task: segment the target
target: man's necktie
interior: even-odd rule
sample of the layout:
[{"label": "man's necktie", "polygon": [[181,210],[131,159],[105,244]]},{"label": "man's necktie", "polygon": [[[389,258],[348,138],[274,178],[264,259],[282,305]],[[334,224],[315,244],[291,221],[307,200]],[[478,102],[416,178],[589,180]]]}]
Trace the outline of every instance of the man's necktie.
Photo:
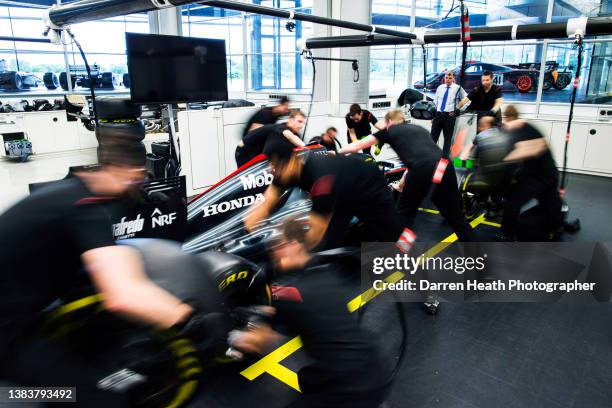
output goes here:
[{"label": "man's necktie", "polygon": [[450,86],[447,86],[440,106],[438,109],[440,112],[444,112],[445,110],[446,104],[448,97]]}]

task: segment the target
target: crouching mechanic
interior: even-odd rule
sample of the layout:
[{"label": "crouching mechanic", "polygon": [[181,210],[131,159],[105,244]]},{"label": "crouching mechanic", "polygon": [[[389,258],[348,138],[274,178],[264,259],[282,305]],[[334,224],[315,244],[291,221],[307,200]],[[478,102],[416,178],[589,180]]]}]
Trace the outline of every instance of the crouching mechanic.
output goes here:
[{"label": "crouching mechanic", "polygon": [[397,108],[388,112],[386,116],[386,129],[342,148],[339,153],[357,152],[365,147],[371,146],[379,142],[388,143],[394,150],[408,170],[403,183],[403,190],[400,195],[397,206],[399,213],[411,219],[415,217],[419,206],[432,188],[432,183],[436,185],[432,198],[433,202],[440,211],[441,215],[447,220],[457,235],[460,241],[469,242],[477,241],[474,233],[461,211],[459,195],[454,167],[447,159],[442,158],[442,151],[433,141],[427,131],[422,127],[405,123],[404,113]]},{"label": "crouching mechanic", "polygon": [[274,139],[283,139],[295,146],[300,147],[306,145],[298,135],[303,129],[305,122],[305,115],[300,109],[291,111],[288,121],[286,123],[270,124],[259,127],[251,131],[245,136],[236,149],[235,156],[237,166],[240,167],[257,156],[262,153],[267,142]]},{"label": "crouching mechanic", "polygon": [[518,110],[510,104],[505,110],[505,127],[511,136],[514,149],[504,158],[506,162],[519,162],[519,168],[514,174],[514,182],[507,190],[502,223],[503,235],[500,239],[513,241],[517,239],[518,222],[521,208],[532,199],[536,199],[547,216],[547,229],[552,233],[556,232],[562,225],[563,218],[562,211],[562,201],[558,190],[559,176],[557,168],[547,143],[543,136],[537,129],[527,122],[519,118]]},{"label": "crouching mechanic", "polygon": [[95,172],[81,173],[38,190],[0,215],[0,258],[2,262],[0,273],[0,379],[23,386],[69,386],[78,388],[78,405],[90,407],[128,407],[126,395],[97,388],[97,383],[105,374],[91,363],[80,358],[59,340],[44,338],[40,333],[42,311],[57,300],[69,295],[86,275],[102,298],[102,303],[106,310],[160,328],[176,328],[194,340],[197,346],[201,335],[206,336],[210,327],[214,328],[219,322],[212,316],[198,312],[198,307],[184,302],[154,284],[146,275],[139,252],[127,246],[115,245],[109,211],[114,201],[127,193],[130,188],[144,177],[145,152],[143,145],[120,139],[108,142],[100,147],[101,168]]},{"label": "crouching mechanic", "polygon": [[311,226],[306,237],[308,248],[334,248],[342,246],[351,220],[356,215],[374,235],[373,239],[385,242],[396,242],[402,233],[405,223],[396,210],[391,194],[383,175],[377,167],[358,158],[341,156],[310,156],[304,164],[289,144],[278,141],[267,146],[265,153],[270,160],[274,171],[274,180],[265,193],[265,200],[252,210],[245,219],[245,227],[249,230],[253,230],[257,223],[268,218],[286,189],[296,186],[309,193],[312,201],[309,223]]},{"label": "crouching mechanic", "polygon": [[[353,268],[359,269],[359,262],[352,266],[337,257],[312,255],[309,251],[308,224],[294,219],[283,222],[281,238],[271,246],[272,257],[279,272],[279,282],[272,289],[275,296],[274,310],[268,310],[272,321],[300,335],[305,349],[312,362],[298,371],[298,380],[302,396],[290,407],[327,407],[378,408],[383,401],[391,379],[391,371],[383,360],[379,341],[376,335],[363,329],[355,318],[348,313],[346,302],[355,294],[350,292],[350,282],[357,273]],[[264,354],[279,339],[279,335],[268,324],[258,323],[245,332],[231,332],[230,343],[237,349],[248,353]]]}]

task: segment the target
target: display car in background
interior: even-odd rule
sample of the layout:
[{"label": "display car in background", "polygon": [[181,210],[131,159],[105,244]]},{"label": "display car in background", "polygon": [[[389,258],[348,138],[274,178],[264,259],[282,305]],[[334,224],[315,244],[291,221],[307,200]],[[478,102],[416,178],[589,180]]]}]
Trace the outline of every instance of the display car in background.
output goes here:
[{"label": "display car in background", "polygon": [[[114,89],[123,85],[123,76],[110,72],[102,72],[101,68],[95,64],[90,67],[92,79],[92,84],[90,84],[87,71],[85,66],[70,66],[70,77],[72,88],[78,86],[83,88],[106,89]],[[59,84],[63,90],[68,90],[68,75],[65,71],[59,74]],[[45,84],[49,89],[53,89],[51,81],[49,81],[54,74],[50,73],[45,73]]]},{"label": "display car in background", "polygon": [[[545,61],[545,73],[544,77],[543,90],[549,90],[551,87],[557,90],[563,90],[571,83],[572,77],[572,71],[573,67],[560,67],[556,61]],[[511,65],[509,66],[517,69],[527,69],[533,71],[539,72],[540,68],[540,62],[529,62],[527,63],[521,63],[515,66]]]},{"label": "display car in background", "polygon": [[42,82],[40,78],[33,74],[24,72],[8,70],[6,62],[3,58],[0,62],[0,90],[27,90],[31,88],[36,88]]},{"label": "display car in background", "polygon": [[[470,90],[479,85],[481,76],[485,72],[490,70],[493,74],[493,83],[502,87],[502,91],[507,92],[519,92],[524,93],[537,90],[539,75],[539,63],[525,63],[511,66],[487,63],[475,61],[471,61],[466,64],[465,77],[463,84],[464,89]],[[552,87],[559,90],[564,89],[571,81],[571,71],[568,69],[560,71],[557,63],[553,61],[547,61],[543,89],[546,90]],[[438,86],[444,83],[445,71],[427,75],[426,90],[434,92]],[[460,79],[459,71],[461,67],[456,67],[451,70],[455,74],[456,82],[459,83]],[[414,83],[414,88],[419,89],[423,89],[423,79]]]},{"label": "display car in background", "polygon": [[24,91],[36,89],[42,86],[49,90],[56,90],[60,88],[65,91],[69,89],[68,82],[69,76],[73,90],[77,86],[88,90],[92,85],[94,89],[111,90],[117,89],[122,87],[129,88],[130,84],[128,73],[122,75],[111,72],[103,72],[101,68],[95,64],[91,66],[92,84],[90,83],[85,66],[70,66],[70,77],[65,71],[58,74],[51,72],[47,72],[41,77],[33,73],[14,71],[7,69],[7,64],[4,59],[0,59],[0,91]]}]

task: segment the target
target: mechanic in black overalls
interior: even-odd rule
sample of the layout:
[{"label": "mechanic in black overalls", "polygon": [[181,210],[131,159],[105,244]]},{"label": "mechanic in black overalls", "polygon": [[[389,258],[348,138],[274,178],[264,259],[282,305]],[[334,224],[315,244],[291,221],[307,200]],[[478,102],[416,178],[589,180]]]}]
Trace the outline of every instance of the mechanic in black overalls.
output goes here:
[{"label": "mechanic in black overalls", "polygon": [[462,213],[455,171],[451,162],[443,158],[441,149],[433,142],[427,130],[422,127],[405,123],[404,113],[397,108],[388,112],[386,116],[387,129],[342,148],[339,153],[355,152],[379,142],[388,143],[394,150],[408,170],[403,182],[404,186],[397,205],[398,211],[411,219],[415,217],[419,206],[432,188],[432,183],[437,185],[433,193],[432,201],[440,211],[441,215],[447,220],[457,235],[460,241],[469,242],[476,241],[475,234]]},{"label": "mechanic in black overalls", "polygon": [[249,120],[243,131],[242,137],[246,136],[250,132],[262,126],[276,123],[279,118],[286,115],[290,112],[289,105],[290,102],[287,96],[283,96],[278,102],[276,106],[269,107],[265,107],[256,112]]},{"label": "mechanic in black overalls", "polygon": [[[354,289],[358,288],[359,261],[347,262],[337,255],[312,255],[309,250],[308,224],[294,219],[283,222],[281,238],[271,246],[273,260],[279,273],[277,282],[272,286],[274,313],[269,309],[263,309],[273,316],[271,320],[295,334],[300,334],[306,353],[311,361],[297,372],[301,396],[290,407],[315,407],[378,408],[384,400],[391,378],[391,368],[383,360],[379,339],[375,334],[360,327],[358,320],[347,311],[347,301],[355,295]],[[233,347],[243,352],[265,354],[281,336],[268,325],[260,321],[248,331],[231,333],[230,342]]]},{"label": "mechanic in black overalls", "polygon": [[336,153],[340,145],[336,137],[337,133],[337,129],[334,127],[329,127],[324,133],[319,136],[312,137],[308,144],[319,144],[326,148],[328,151]]},{"label": "mechanic in black overalls", "polygon": [[[352,104],[349,109],[349,113],[346,115],[345,119],[348,131],[347,140],[348,143],[352,143],[357,141],[372,134],[370,125],[372,125],[379,130],[384,129],[384,123],[379,121],[369,110],[362,110],[359,104]],[[363,153],[370,154],[370,148],[363,149]]]},{"label": "mechanic in black overalls", "polygon": [[547,217],[547,231],[553,235],[561,227],[563,219],[562,212],[562,203],[559,192],[559,176],[557,168],[548,145],[542,134],[534,127],[526,121],[519,119],[518,111],[512,104],[505,109],[505,128],[510,134],[515,147],[504,160],[508,162],[519,162],[519,168],[514,174],[514,182],[507,190],[502,223],[503,235],[500,239],[513,241],[517,239],[517,230],[519,217],[522,206],[532,199],[536,199]]},{"label": "mechanic in black overalls", "polygon": [[235,155],[237,166],[240,167],[262,153],[267,141],[277,138],[285,139],[293,145],[299,147],[306,145],[298,135],[303,129],[305,122],[305,115],[301,110],[297,109],[291,112],[287,123],[270,124],[259,127],[247,134],[237,148]]},{"label": "mechanic in black overalls", "polygon": [[312,206],[309,218],[310,229],[307,236],[309,249],[315,248],[324,249],[343,246],[348,228],[353,217],[359,218],[372,233],[374,239],[385,242],[397,242],[404,229],[405,222],[397,211],[390,191],[383,175],[374,162],[368,163],[358,157],[312,155],[304,162],[294,154],[292,147],[281,139],[267,145],[264,153],[268,156],[274,170],[274,180],[265,193],[265,200],[252,210],[245,220],[245,227],[252,232],[257,223],[268,218],[276,206],[283,192],[290,187],[298,187],[311,194]]},{"label": "mechanic in black overalls", "polygon": [[496,118],[496,124],[501,125],[501,109],[503,102],[502,91],[501,87],[493,83],[493,73],[490,71],[485,71],[481,77],[481,84],[470,91],[468,95],[458,104],[458,108],[460,109],[469,103],[467,110],[477,114],[479,119],[483,116],[492,116]]},{"label": "mechanic in black overalls", "polygon": [[[105,141],[99,148],[101,168],[93,172],[83,173],[39,189],[0,215],[0,359],[0,380],[6,380],[21,386],[73,386],[78,389],[78,406],[97,407],[129,407],[126,395],[99,388],[96,383],[109,373],[78,357],[63,341],[41,336],[41,312],[57,300],[69,295],[83,279],[88,279],[101,296],[104,307],[109,311],[161,328],[180,327],[186,333],[199,333],[204,321],[195,308],[154,284],[146,275],[140,254],[130,247],[115,244],[109,206],[145,176],[145,150],[143,144],[131,142],[129,138],[119,138]],[[216,331],[219,322],[213,322],[212,328]],[[203,333],[212,333],[204,327]]]}]

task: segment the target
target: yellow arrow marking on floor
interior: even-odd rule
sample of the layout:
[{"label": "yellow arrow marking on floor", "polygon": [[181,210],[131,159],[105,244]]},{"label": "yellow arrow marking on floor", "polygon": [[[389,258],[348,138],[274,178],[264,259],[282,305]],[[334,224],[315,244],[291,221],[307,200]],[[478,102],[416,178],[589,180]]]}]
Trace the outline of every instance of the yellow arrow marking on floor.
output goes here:
[{"label": "yellow arrow marking on floor", "polygon": [[[303,344],[300,337],[296,336],[256,362],[241,372],[240,374],[252,381],[261,375],[267,373],[296,390],[300,392],[297,375],[298,374],[279,363],[301,348]],[[383,291],[370,288],[347,303],[347,308],[352,313],[362,307],[381,293]],[[457,235],[453,233],[431,248],[423,254],[426,257],[433,257],[442,251],[457,240]],[[383,280],[390,283],[396,282],[403,278],[406,274],[396,271]],[[471,228],[475,228],[480,224],[485,223],[485,216],[483,214],[470,222]]]},{"label": "yellow arrow marking on floor", "polygon": [[297,374],[279,363],[297,350],[302,347],[302,342],[300,337],[296,336],[250,366],[241,372],[241,375],[252,381],[261,375],[266,372],[280,381],[288,385],[294,389],[300,392],[298,381]]}]

